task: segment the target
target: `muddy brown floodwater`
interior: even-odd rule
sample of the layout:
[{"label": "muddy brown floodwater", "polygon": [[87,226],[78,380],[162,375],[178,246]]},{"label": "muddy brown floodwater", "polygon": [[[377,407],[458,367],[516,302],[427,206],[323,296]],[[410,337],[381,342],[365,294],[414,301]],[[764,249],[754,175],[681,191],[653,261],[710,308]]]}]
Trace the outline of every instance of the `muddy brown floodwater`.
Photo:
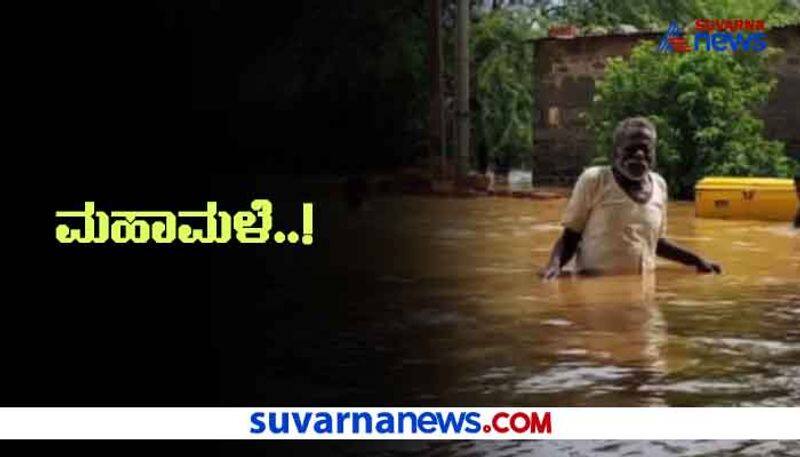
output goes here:
[{"label": "muddy brown floodwater", "polygon": [[[338,278],[360,278],[349,286],[346,309],[338,309],[329,333],[309,330],[319,349],[306,349],[308,356],[324,353],[330,377],[323,383],[297,377],[286,382],[315,393],[317,403],[404,406],[800,406],[800,234],[786,223],[697,219],[691,203],[669,203],[669,238],[723,264],[724,275],[699,275],[689,268],[661,260],[654,275],[564,279],[543,284],[536,275],[561,231],[558,222],[565,200],[537,201],[507,198],[456,199],[416,197],[374,199],[332,231],[345,253],[331,247]],[[539,451],[544,455],[642,454],[647,455],[762,455],[769,452],[800,453],[797,443],[721,442],[681,442],[439,443],[387,446],[372,444],[374,452],[452,455],[513,454]],[[305,337],[294,334],[293,339],[301,347]]]}]

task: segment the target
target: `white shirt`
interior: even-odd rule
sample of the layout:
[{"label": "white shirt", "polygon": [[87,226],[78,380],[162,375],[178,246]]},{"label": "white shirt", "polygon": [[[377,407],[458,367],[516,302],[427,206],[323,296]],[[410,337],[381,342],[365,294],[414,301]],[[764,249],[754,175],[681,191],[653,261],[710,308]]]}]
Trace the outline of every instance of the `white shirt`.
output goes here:
[{"label": "white shirt", "polygon": [[562,226],[583,234],[575,258],[576,270],[603,273],[638,273],[655,269],[656,248],[658,239],[666,235],[667,214],[666,209],[668,197],[666,183],[660,174],[649,172],[653,188],[652,197],[645,203],[637,203],[621,188],[614,178],[611,167],[588,167],[578,179],[562,219]]}]

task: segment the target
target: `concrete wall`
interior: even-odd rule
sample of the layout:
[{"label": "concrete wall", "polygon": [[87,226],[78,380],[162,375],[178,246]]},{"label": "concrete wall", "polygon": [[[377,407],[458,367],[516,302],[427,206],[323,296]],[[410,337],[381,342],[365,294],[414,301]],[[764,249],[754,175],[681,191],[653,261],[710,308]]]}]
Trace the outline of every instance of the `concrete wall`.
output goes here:
[{"label": "concrete wall", "polygon": [[[593,139],[587,130],[585,120],[582,116],[588,109],[593,97],[595,81],[603,76],[606,58],[614,56],[627,56],[635,45],[642,40],[659,41],[661,33],[642,33],[633,35],[617,35],[582,37],[567,40],[544,38],[535,42],[534,69],[534,107],[533,182],[539,185],[571,185],[594,153]],[[765,121],[765,134],[772,139],[779,139],[785,142],[790,155],[800,158],[800,62],[800,25],[768,30],[767,35],[770,45],[784,48],[786,52],[772,65],[779,83],[761,114]]]}]

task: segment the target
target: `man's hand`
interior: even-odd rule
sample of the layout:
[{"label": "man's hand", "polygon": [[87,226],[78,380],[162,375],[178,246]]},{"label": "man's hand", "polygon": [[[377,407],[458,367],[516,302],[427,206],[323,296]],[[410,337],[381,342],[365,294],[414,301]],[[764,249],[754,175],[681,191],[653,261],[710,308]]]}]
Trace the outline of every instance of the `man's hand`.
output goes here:
[{"label": "man's hand", "polygon": [[676,261],[688,266],[692,266],[696,267],[697,271],[703,273],[721,273],[721,266],[714,262],[704,259],[698,255],[686,249],[679,247],[663,237],[658,240],[656,251],[657,255],[671,260]]},{"label": "man's hand", "polygon": [[573,257],[577,250],[578,245],[581,239],[581,233],[565,228],[561,236],[555,244],[551,253],[547,266],[538,273],[545,281],[549,281],[558,278],[561,273],[562,266],[567,264],[568,261]]},{"label": "man's hand", "polygon": [[543,281],[549,281],[555,279],[559,277],[561,273],[561,268],[556,264],[550,264],[542,270],[539,273]]},{"label": "man's hand", "polygon": [[720,274],[722,271],[720,265],[714,262],[702,259],[698,259],[696,266],[698,272],[705,273],[713,273]]}]

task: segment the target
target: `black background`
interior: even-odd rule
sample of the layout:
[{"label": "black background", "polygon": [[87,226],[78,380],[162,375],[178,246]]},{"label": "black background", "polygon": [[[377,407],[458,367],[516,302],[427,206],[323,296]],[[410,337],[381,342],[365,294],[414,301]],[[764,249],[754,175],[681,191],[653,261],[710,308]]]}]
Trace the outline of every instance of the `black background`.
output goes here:
[{"label": "black background", "polygon": [[[309,393],[287,384],[286,379],[311,377],[322,383],[349,384],[315,371],[316,363],[325,358],[324,346],[296,358],[292,344],[269,336],[276,328],[291,336],[287,321],[301,326],[305,315],[316,315],[320,327],[345,304],[342,291],[358,287],[357,280],[328,281],[321,287],[302,276],[326,277],[326,228],[341,221],[315,218],[315,244],[311,247],[219,245],[64,245],[55,240],[56,210],[81,210],[84,201],[95,201],[99,210],[200,210],[209,199],[232,211],[246,208],[255,195],[269,197],[277,208],[288,208],[284,220],[299,221],[300,202],[326,198],[302,184],[308,177],[357,175],[372,170],[390,170],[400,164],[397,152],[406,145],[390,140],[404,113],[404,95],[378,93],[368,79],[347,85],[347,67],[315,92],[283,93],[300,72],[313,72],[316,58],[335,51],[337,40],[358,19],[359,1],[177,2],[87,2],[32,5],[20,40],[24,42],[18,113],[20,145],[6,164],[7,197],[14,209],[13,236],[7,240],[7,291],[4,302],[0,406],[320,406]],[[308,32],[315,34],[301,59],[312,67],[268,65],[267,94],[255,104],[241,100],[239,78],[255,62],[283,49],[292,40],[306,40]],[[322,452],[329,444],[200,443],[195,450],[229,455],[237,451],[261,455],[267,451],[283,454]],[[267,139],[259,148],[240,143],[233,132],[256,125]],[[352,404],[390,404],[390,391],[377,397],[353,399]],[[283,376],[281,383],[271,386],[270,370]],[[348,443],[332,445],[344,453]],[[308,21],[311,10],[322,20]],[[150,448],[144,442],[130,449]]]},{"label": "black background", "polygon": [[[386,148],[386,135],[399,111],[393,103],[374,104],[379,95],[365,83],[361,91],[340,93],[346,70],[317,92],[286,98],[281,88],[291,83],[304,68],[269,67],[267,96],[244,109],[239,90],[240,77],[257,59],[267,59],[291,40],[303,40],[308,28],[296,30],[298,22],[313,9],[322,19],[304,63],[333,50],[321,36],[339,36],[348,24],[357,23],[358,2],[185,2],[86,2],[42,6],[27,34],[23,94],[24,147],[16,156],[22,160],[5,169],[10,178],[24,178],[10,189],[23,211],[13,249],[21,255],[7,258],[11,278],[6,307],[3,379],[7,386],[0,391],[0,404],[8,406],[121,406],[244,405],[276,398],[290,404],[303,398],[274,392],[271,397],[248,387],[258,353],[252,335],[264,330],[260,323],[280,322],[280,316],[328,298],[338,285],[319,292],[294,272],[326,269],[324,225],[338,222],[320,220],[314,247],[297,250],[232,245],[61,245],[55,239],[55,210],[80,210],[84,201],[95,201],[100,210],[198,210],[210,199],[231,210],[244,209],[257,192],[299,213],[300,203],[317,197],[299,181],[313,175],[341,175],[395,167],[399,162],[392,153],[374,154],[375,146]],[[260,123],[270,140],[267,147],[254,148],[237,141],[232,131],[247,123]],[[223,368],[228,379],[242,378],[241,384],[225,391],[219,380]],[[254,311],[254,303],[268,301],[268,310]],[[286,356],[283,369],[292,371],[292,358]],[[384,124],[373,127],[376,111]],[[255,177],[270,174],[266,182]]]}]

